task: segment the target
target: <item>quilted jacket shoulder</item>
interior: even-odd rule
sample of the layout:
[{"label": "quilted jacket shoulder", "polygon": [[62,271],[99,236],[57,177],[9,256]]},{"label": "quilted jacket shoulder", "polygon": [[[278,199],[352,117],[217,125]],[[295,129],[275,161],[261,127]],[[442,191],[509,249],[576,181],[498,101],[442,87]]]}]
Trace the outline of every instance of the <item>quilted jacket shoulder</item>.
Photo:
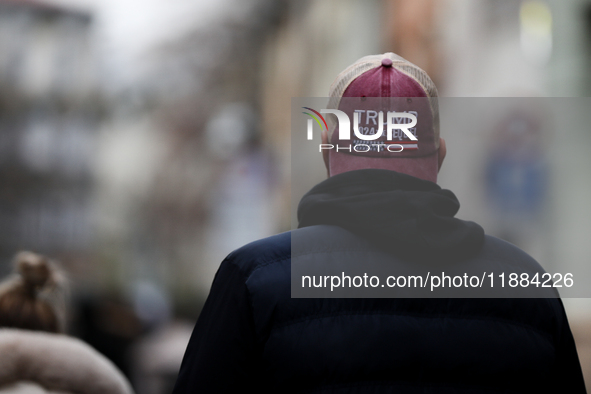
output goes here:
[{"label": "quilted jacket shoulder", "polygon": [[[256,387],[259,392],[344,392],[349,393],[430,392],[434,393],[479,392],[550,392],[570,386],[569,392],[585,392],[575,347],[560,299],[291,299],[290,286],[291,243],[293,234],[288,232],[249,244],[230,254],[221,266],[186,353],[174,393],[192,392],[192,388],[208,392],[230,392],[241,387]],[[498,257],[511,256],[510,264],[538,265],[533,259],[513,246],[488,236],[481,257],[474,263],[503,264]],[[326,253],[326,244],[337,248],[343,238],[342,229],[324,225],[298,229],[316,237],[323,246],[317,257],[320,261]]]}]

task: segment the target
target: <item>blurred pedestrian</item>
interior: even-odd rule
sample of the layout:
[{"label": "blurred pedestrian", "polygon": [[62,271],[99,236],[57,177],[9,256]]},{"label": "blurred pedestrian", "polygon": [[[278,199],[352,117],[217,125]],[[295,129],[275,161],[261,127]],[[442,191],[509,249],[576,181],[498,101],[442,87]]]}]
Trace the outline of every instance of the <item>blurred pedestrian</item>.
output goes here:
[{"label": "blurred pedestrian", "polygon": [[84,342],[64,334],[65,330],[65,287],[66,283],[63,273],[57,268],[56,264],[45,257],[31,252],[19,252],[15,258],[16,273],[0,284],[0,394],[74,393],[79,394],[132,394],[133,390],[124,376],[110,361]]}]

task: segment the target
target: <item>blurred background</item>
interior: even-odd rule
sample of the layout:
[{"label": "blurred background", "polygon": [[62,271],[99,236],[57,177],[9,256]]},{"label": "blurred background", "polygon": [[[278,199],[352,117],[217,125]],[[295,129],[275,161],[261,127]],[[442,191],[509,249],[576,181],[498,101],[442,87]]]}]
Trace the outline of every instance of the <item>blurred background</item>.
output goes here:
[{"label": "blurred background", "polygon": [[[71,333],[84,339],[114,361],[129,376],[139,394],[169,393],[187,342],[219,264],[228,253],[247,242],[290,229],[291,180],[300,175],[290,168],[290,106],[292,97],[324,97],[336,74],[363,55],[393,51],[427,71],[444,97],[576,97],[577,113],[589,116],[591,85],[591,0],[124,0],[0,0],[0,275],[10,273],[12,255],[24,248],[58,259],[69,272],[72,283]],[[543,128],[543,115],[525,110],[511,112],[493,128],[474,129],[462,134],[442,125],[450,152],[441,173],[441,185],[454,191],[463,205],[459,217],[481,222],[488,232],[519,245],[549,268],[557,260],[589,262],[591,225],[590,129]],[[591,304],[588,299],[567,299],[566,304],[588,382],[591,377]],[[325,176],[319,155],[315,175],[319,181]],[[502,155],[498,147],[509,141],[514,149]],[[476,149],[461,149],[463,142],[478,141]]]}]

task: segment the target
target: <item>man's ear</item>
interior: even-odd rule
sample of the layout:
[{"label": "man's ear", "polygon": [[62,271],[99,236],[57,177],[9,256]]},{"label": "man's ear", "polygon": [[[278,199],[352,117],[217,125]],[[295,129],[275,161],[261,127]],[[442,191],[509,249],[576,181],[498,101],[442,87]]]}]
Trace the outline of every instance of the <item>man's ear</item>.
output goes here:
[{"label": "man's ear", "polygon": [[[330,177],[329,160],[329,153],[327,149],[323,149],[322,152],[323,158],[327,172],[327,177]],[[321,135],[322,140],[322,144],[328,144],[328,135],[326,130],[323,130],[322,134]]]},{"label": "man's ear", "polygon": [[438,170],[440,170],[443,162],[447,153],[445,140],[442,138],[440,138],[440,144],[438,154]]}]

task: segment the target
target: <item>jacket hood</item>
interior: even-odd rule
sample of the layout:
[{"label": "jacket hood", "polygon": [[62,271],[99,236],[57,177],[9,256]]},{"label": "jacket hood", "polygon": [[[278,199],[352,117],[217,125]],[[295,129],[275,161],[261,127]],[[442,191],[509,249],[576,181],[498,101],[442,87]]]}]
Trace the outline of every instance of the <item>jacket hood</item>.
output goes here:
[{"label": "jacket hood", "polygon": [[386,252],[411,261],[454,260],[464,259],[473,256],[481,249],[484,241],[484,232],[481,226],[473,222],[461,220],[454,217],[460,208],[459,202],[451,191],[443,189],[433,182],[423,180],[408,175],[387,170],[369,169],[346,172],[333,176],[315,186],[302,199],[298,207],[299,228],[316,225],[334,225],[344,228],[376,245]]},{"label": "jacket hood", "polygon": [[128,381],[112,362],[85,343],[75,338],[64,335],[44,332],[7,328],[0,328],[0,393],[36,393],[45,392],[87,394],[134,394]]}]

